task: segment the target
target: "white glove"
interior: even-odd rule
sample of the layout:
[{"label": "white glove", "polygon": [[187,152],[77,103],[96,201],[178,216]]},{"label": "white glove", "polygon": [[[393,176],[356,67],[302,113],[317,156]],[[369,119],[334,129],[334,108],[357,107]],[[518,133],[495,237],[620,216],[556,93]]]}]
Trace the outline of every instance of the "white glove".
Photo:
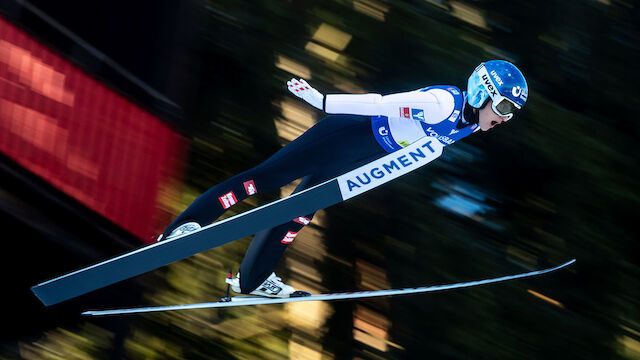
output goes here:
[{"label": "white glove", "polygon": [[319,92],[308,84],[304,79],[295,80],[295,78],[288,81],[287,84],[289,91],[298,97],[304,100],[313,106],[320,110],[323,110],[323,102],[324,96]]}]

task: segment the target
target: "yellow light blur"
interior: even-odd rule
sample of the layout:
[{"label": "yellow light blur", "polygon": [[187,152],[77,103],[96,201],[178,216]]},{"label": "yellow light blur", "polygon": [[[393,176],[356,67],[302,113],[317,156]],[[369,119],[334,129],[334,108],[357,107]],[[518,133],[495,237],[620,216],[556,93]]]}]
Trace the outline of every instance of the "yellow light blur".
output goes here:
[{"label": "yellow light blur", "polygon": [[286,144],[298,137],[316,123],[316,116],[311,108],[293,99],[288,98],[275,105],[280,107],[282,116],[275,119],[275,125],[282,145]]},{"label": "yellow light blur", "polygon": [[340,56],[338,52],[331,50],[325,47],[311,41],[305,45],[305,50],[322,58],[329,60],[333,62],[337,61]]},{"label": "yellow light blur", "polygon": [[322,351],[317,350],[298,342],[292,340],[289,343],[289,359],[312,360],[320,360],[324,357]]},{"label": "yellow light blur", "polygon": [[389,7],[377,1],[373,0],[355,0],[354,3],[354,8],[356,11],[373,18],[379,21],[385,21],[385,14],[389,11]]},{"label": "yellow light blur", "polygon": [[277,55],[277,60],[275,66],[280,69],[307,80],[311,79],[312,75],[310,69],[306,66],[287,57],[282,55]]},{"label": "yellow light blur", "polygon": [[450,4],[452,8],[452,15],[462,20],[480,28],[489,29],[489,28],[484,18],[484,16],[480,10],[465,4],[453,0]]},{"label": "yellow light blur", "polygon": [[317,42],[322,43],[330,47],[339,51],[343,51],[352,39],[352,35],[342,31],[323,22],[311,38]]},{"label": "yellow light blur", "polygon": [[367,345],[380,351],[387,352],[389,343],[388,338],[388,329],[390,325],[390,321],[382,314],[363,306],[357,306],[353,318],[354,324],[353,335],[355,340]]}]

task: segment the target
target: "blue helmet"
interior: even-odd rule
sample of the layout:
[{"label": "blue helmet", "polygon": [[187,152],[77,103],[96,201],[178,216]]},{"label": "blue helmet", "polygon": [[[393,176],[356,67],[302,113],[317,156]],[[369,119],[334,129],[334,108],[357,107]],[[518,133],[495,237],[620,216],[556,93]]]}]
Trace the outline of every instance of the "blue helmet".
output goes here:
[{"label": "blue helmet", "polygon": [[492,60],[480,64],[474,71],[468,79],[467,94],[467,101],[473,108],[481,108],[490,97],[493,101],[492,108],[498,115],[512,117],[514,110],[522,108],[527,100],[528,94],[528,85],[523,75],[518,68],[509,62],[501,60]]}]

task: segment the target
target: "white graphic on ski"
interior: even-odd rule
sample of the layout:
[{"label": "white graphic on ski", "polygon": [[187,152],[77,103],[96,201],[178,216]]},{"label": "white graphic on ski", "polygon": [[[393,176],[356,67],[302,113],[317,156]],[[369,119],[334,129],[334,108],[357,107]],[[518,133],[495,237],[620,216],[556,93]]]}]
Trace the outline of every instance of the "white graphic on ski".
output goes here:
[{"label": "white graphic on ski", "polygon": [[499,282],[536,276],[552,272],[573,264],[576,260],[574,259],[555,267],[541,270],[489,279],[466,282],[444,285],[439,285],[424,287],[398,289],[324,294],[298,297],[280,298],[271,298],[247,296],[234,297],[226,301],[178,305],[106,310],[92,310],[83,312],[82,315],[91,316],[114,315],[133,314],[179,310],[213,308],[267,304],[274,304],[309,301],[326,301],[400,295],[442,291],[452,289],[465,288]]}]

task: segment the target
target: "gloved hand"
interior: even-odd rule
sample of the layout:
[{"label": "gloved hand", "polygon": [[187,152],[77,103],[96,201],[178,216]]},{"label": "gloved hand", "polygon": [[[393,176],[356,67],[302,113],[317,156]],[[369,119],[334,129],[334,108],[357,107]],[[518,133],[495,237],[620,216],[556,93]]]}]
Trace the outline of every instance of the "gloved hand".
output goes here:
[{"label": "gloved hand", "polygon": [[287,84],[288,88],[293,94],[309,103],[310,104],[320,110],[324,110],[323,107],[323,102],[324,96],[319,92],[308,84],[304,79],[295,80],[295,78],[288,81]]}]

